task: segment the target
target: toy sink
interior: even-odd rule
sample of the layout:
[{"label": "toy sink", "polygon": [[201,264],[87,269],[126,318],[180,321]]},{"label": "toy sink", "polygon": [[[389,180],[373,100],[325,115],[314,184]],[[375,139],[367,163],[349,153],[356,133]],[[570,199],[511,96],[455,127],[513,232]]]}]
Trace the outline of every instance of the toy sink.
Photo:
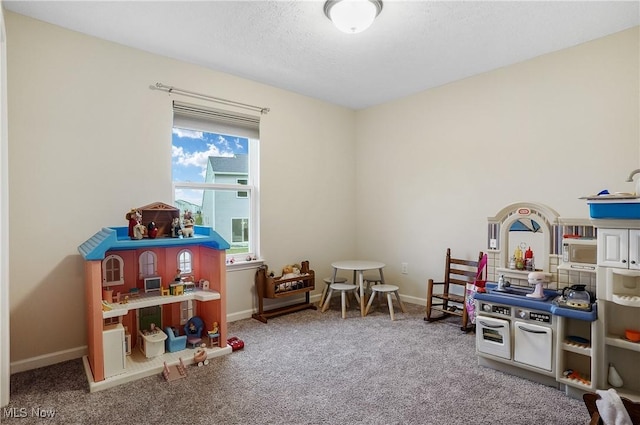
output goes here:
[{"label": "toy sink", "polygon": [[497,295],[510,297],[525,298],[532,300],[541,300],[545,301],[549,299],[553,295],[558,295],[545,292],[543,297],[528,297],[528,294],[534,293],[533,288],[509,286],[500,291],[495,288],[489,289],[488,292],[493,295]]},{"label": "toy sink", "polygon": [[629,197],[621,198],[612,197],[605,199],[590,199],[586,202],[589,204],[590,212],[590,217],[594,219],[640,219],[640,198],[627,198]]},{"label": "toy sink", "polygon": [[500,291],[494,288],[495,289],[489,289],[488,293],[491,293],[501,295],[520,296],[520,297],[524,296],[528,293],[532,293],[532,290],[528,288],[520,287],[515,287],[509,286],[504,289],[505,290]]}]

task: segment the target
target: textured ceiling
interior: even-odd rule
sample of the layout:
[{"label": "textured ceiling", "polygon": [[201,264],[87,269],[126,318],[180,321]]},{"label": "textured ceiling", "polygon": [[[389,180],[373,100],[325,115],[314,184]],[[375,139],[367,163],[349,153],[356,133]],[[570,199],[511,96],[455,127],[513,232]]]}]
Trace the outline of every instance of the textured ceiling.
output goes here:
[{"label": "textured ceiling", "polygon": [[565,2],[489,1],[412,1],[384,0],[383,10],[370,29],[358,34],[345,34],[335,29],[323,13],[323,1],[291,1],[2,1],[5,9],[100,38],[239,76],[354,109],[365,108],[591,40],[640,25],[640,1],[571,1]]}]

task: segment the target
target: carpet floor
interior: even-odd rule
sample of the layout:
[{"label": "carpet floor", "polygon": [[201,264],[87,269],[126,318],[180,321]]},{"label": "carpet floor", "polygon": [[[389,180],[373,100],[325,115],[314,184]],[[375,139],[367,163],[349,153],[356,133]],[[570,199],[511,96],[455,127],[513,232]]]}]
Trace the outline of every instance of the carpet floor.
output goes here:
[{"label": "carpet floor", "polygon": [[398,313],[392,323],[384,303],[362,318],[353,303],[346,319],[340,318],[339,297],[332,300],[331,309],[324,313],[308,310],[270,319],[267,325],[250,318],[229,324],[229,336],[237,336],[245,342],[244,349],[213,359],[207,367],[189,366],[187,378],[167,383],[160,374],[99,392],[89,393],[81,359],[11,375],[11,403],[1,411],[0,422],[27,424],[312,424],[475,424],[543,424],[582,425],[588,423],[588,413],[582,402],[568,397],[561,391],[478,365],[475,353],[475,335],[462,333],[457,321],[424,322],[424,307],[407,304],[407,313]]}]

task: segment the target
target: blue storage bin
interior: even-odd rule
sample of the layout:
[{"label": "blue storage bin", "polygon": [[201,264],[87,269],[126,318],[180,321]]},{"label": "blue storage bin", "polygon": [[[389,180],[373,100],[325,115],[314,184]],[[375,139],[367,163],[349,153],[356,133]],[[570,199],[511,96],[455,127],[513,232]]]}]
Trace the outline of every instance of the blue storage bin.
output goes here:
[{"label": "blue storage bin", "polygon": [[590,211],[590,217],[596,219],[640,219],[640,203],[636,202],[632,202],[628,203],[589,203]]}]

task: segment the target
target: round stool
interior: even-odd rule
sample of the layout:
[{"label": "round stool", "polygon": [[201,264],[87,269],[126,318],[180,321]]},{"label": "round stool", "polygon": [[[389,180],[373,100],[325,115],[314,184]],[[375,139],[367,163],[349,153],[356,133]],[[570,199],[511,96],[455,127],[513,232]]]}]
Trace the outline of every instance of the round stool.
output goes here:
[{"label": "round stool", "polygon": [[384,283],[382,279],[379,274],[375,275],[366,275],[363,277],[363,281],[366,285],[366,291],[370,293],[371,287],[371,285],[383,284]]},{"label": "round stool", "polygon": [[[325,297],[330,286],[332,282],[332,278],[330,277],[325,277],[323,280],[326,284],[322,292],[318,307],[323,307],[325,301]],[[340,277],[336,277],[335,279],[335,283],[344,283],[346,282],[346,278]]]},{"label": "round stool", "polygon": [[365,316],[367,315],[375,297],[377,292],[379,294],[386,293],[391,320],[395,320],[392,297],[392,293],[395,294],[397,300],[403,313],[406,311],[398,293],[399,287],[395,285],[385,284],[379,284],[372,287],[372,292],[365,310]]},{"label": "round stool", "polygon": [[322,311],[323,312],[327,310],[329,306],[331,300],[331,296],[334,291],[340,291],[341,295],[341,302],[342,318],[345,319],[346,317],[346,307],[348,303],[347,296],[349,292],[353,293],[359,305],[360,301],[360,297],[358,293],[359,286],[355,285],[343,283],[334,283],[330,285],[326,300],[323,306]]}]

